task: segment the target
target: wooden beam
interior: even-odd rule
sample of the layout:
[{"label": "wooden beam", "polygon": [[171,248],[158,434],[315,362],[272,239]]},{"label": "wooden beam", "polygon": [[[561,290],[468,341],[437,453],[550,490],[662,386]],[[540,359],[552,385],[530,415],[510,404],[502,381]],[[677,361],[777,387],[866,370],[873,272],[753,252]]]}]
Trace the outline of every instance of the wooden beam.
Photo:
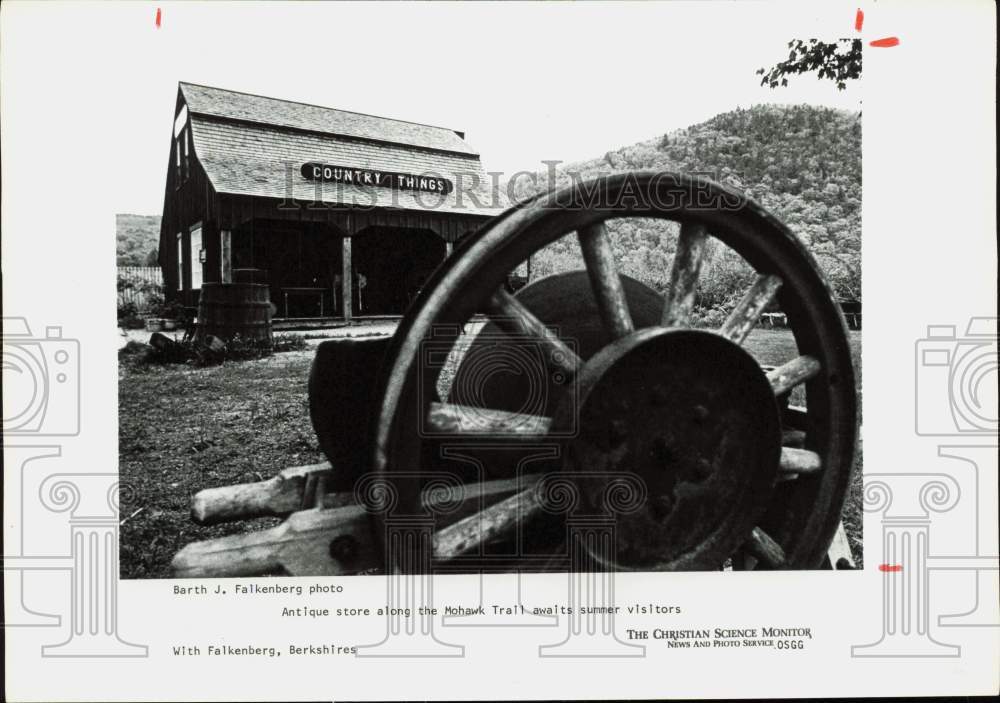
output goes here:
[{"label": "wooden beam", "polygon": [[[386,567],[372,527],[371,514],[362,506],[348,502],[354,495],[331,493],[323,496],[322,507],[294,512],[280,525],[259,531],[227,536],[189,544],[176,554],[171,565],[174,576],[180,578],[199,578],[253,576],[281,572],[294,576],[311,576],[352,574]],[[466,522],[460,529],[445,533],[441,547],[445,556],[452,557],[461,550],[470,550],[481,544],[481,540],[507,530],[523,512],[510,511],[481,525],[480,515],[493,515],[488,508],[517,494],[531,495],[540,475],[533,475],[455,486],[454,492],[425,490],[421,495],[421,504],[431,512],[448,506],[448,510],[439,516],[440,524],[452,524],[472,518],[473,523]]]},{"label": "wooden beam", "polygon": [[201,525],[212,525],[229,521],[268,516],[284,516],[301,509],[307,480],[311,474],[322,472],[330,473],[331,467],[328,461],[318,464],[289,468],[270,479],[261,482],[241,484],[205,489],[196,494],[192,500],[191,515],[193,521]]},{"label": "wooden beam", "polygon": [[[253,576],[283,571],[290,575],[341,575],[379,566],[378,549],[370,527],[371,519],[363,507],[355,505],[329,510],[304,510],[290,515],[286,521],[273,528],[189,544],[176,554],[171,565],[173,576],[180,578],[199,578]],[[351,560],[336,559],[331,556],[331,545],[339,538],[350,543],[356,556]]]},{"label": "wooden beam", "polygon": [[231,236],[231,229],[220,230],[220,279],[222,283],[232,283],[232,259]]},{"label": "wooden beam", "polygon": [[494,435],[536,438],[544,437],[547,433],[551,422],[550,418],[522,413],[517,413],[494,409],[479,408],[447,403],[432,402],[428,414],[428,425],[437,433],[458,436],[490,436]]},{"label": "wooden beam", "polygon": [[342,238],[342,291],[343,313],[346,322],[350,322],[352,313],[352,262],[351,258],[352,248],[350,236]]}]

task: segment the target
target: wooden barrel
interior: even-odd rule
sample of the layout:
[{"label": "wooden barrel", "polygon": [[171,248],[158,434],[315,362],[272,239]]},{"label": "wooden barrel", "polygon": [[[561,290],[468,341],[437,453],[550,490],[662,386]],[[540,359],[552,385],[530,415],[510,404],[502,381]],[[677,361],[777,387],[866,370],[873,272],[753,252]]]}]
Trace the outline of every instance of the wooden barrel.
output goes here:
[{"label": "wooden barrel", "polygon": [[211,334],[227,341],[239,334],[240,338],[272,342],[271,307],[269,295],[269,286],[263,284],[241,283],[203,283],[199,300],[196,339],[202,340]]}]

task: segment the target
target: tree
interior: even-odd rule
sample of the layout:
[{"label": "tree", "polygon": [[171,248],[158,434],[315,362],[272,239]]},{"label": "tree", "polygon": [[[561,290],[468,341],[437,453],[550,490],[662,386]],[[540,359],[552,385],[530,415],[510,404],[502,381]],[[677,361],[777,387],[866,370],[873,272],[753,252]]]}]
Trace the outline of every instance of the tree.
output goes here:
[{"label": "tree", "polygon": [[773,88],[788,85],[787,76],[813,72],[817,72],[818,79],[829,79],[835,81],[839,90],[845,89],[847,81],[859,78],[862,70],[862,43],[860,39],[841,39],[831,43],[811,39],[809,40],[794,40],[787,43],[790,50],[788,60],[779,63],[769,69],[761,68],[756,71],[756,75],[762,75],[761,85]]}]

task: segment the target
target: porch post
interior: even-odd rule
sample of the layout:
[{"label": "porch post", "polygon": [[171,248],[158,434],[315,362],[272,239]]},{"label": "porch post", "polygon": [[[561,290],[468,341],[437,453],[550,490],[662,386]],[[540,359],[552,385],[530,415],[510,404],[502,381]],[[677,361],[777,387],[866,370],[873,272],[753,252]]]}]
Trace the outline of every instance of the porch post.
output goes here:
[{"label": "porch post", "polygon": [[449,241],[450,242],[446,242],[446,254],[445,258],[446,258],[450,257],[453,251],[453,243]]},{"label": "porch post", "polygon": [[342,237],[342,297],[344,318],[346,322],[350,322],[352,314],[352,284],[351,237]]},{"label": "porch post", "polygon": [[222,283],[232,283],[232,263],[231,234],[231,230],[220,230],[220,237],[221,264],[220,279]]}]

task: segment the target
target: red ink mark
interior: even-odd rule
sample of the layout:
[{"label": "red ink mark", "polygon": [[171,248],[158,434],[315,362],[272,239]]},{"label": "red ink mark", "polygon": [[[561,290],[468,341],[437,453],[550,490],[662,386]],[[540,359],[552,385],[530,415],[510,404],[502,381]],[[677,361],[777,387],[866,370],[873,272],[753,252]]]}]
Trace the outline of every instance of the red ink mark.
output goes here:
[{"label": "red ink mark", "polygon": [[870,42],[870,46],[874,47],[885,48],[896,46],[900,43],[899,39],[896,37],[889,37],[881,39]]},{"label": "red ink mark", "polygon": [[903,569],[902,565],[897,565],[881,564],[878,569],[883,572],[901,572]]},{"label": "red ink mark", "polygon": [[[870,46],[880,48],[887,48],[899,45],[900,41],[897,37],[888,37],[883,39],[874,40],[869,43]],[[859,8],[856,13],[855,26],[856,31],[861,32],[864,20],[864,12]]]},{"label": "red ink mark", "polygon": [[155,24],[157,28],[160,28],[161,24],[161,9],[157,7],[155,19]]}]

